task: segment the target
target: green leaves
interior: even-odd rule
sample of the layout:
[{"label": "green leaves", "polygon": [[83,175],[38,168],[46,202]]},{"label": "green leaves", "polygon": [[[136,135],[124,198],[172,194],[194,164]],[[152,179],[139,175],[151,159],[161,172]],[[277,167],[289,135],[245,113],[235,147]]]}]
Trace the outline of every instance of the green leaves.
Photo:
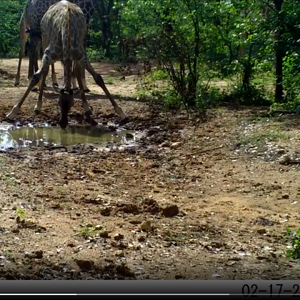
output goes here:
[{"label": "green leaves", "polygon": [[299,259],[300,257],[300,228],[295,232],[291,232],[293,231],[289,228],[287,228],[287,235],[286,240],[290,241],[291,243],[290,250],[289,248],[286,252],[286,257],[288,258]]},{"label": "green leaves", "polygon": [[0,12],[1,10],[0,19],[0,57],[15,57],[18,55],[19,47],[19,22],[26,0],[20,1],[13,0],[11,1],[5,1],[1,0],[0,3]]}]

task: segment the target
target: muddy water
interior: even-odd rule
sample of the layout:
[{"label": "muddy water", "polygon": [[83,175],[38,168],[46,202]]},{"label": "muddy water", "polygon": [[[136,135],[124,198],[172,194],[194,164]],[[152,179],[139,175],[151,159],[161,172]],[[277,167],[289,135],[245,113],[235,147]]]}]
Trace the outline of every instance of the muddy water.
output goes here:
[{"label": "muddy water", "polygon": [[3,126],[0,129],[0,150],[4,150],[9,148],[13,148],[33,146],[42,147],[46,145],[53,145],[70,146],[78,144],[89,144],[104,145],[110,142],[125,144],[129,142],[134,142],[136,139],[136,135],[134,131],[124,130],[119,130],[112,132],[103,131],[103,128],[83,126],[70,126],[64,130],[59,127],[25,127],[14,129]]}]

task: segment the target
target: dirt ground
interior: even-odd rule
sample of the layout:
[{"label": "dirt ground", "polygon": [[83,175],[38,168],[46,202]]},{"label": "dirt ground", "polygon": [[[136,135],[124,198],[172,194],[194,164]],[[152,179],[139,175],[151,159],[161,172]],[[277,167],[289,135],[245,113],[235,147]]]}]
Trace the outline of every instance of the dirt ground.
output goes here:
[{"label": "dirt ground", "polygon": [[[289,244],[284,241],[287,226],[294,230],[299,227],[300,188],[298,179],[300,168],[298,162],[300,139],[298,116],[286,115],[269,118],[264,108],[221,108],[208,112],[206,117],[160,110],[157,106],[135,100],[138,72],[133,65],[131,73],[123,74],[116,70],[117,65],[93,63],[108,83],[108,88],[115,95],[122,95],[117,101],[131,118],[126,128],[144,132],[143,136],[135,147],[112,150],[108,152],[98,151],[91,145],[74,146],[63,148],[41,148],[13,149],[0,155],[0,203],[0,279],[265,279],[300,279],[300,263],[284,257]],[[21,87],[14,87],[14,77],[18,60],[0,60],[0,115],[1,121],[23,93],[27,84],[26,74],[27,60],[23,63]],[[19,122],[47,122],[53,124],[58,122],[58,110],[54,100],[56,96],[49,88],[44,95],[43,114],[33,118],[33,110],[37,96],[33,91],[26,100],[18,117]],[[93,109],[95,119],[100,123],[110,122],[118,124],[119,120],[102,91],[88,76],[88,85],[92,92],[87,97]],[[80,100],[77,99],[72,112],[82,113]],[[61,80],[62,70],[58,63],[56,69]],[[124,74],[126,80],[120,80]]]}]

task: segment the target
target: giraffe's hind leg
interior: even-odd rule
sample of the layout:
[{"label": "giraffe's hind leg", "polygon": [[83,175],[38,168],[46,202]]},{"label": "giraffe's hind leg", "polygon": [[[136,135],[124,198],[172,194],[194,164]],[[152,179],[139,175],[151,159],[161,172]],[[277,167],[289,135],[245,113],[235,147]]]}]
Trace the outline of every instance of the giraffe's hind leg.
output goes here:
[{"label": "giraffe's hind leg", "polygon": [[51,68],[52,82],[53,88],[54,86],[58,87],[58,83],[57,78],[55,71],[54,62],[52,65],[51,63]]},{"label": "giraffe's hind leg", "polygon": [[23,12],[20,22],[20,32],[19,30],[20,38],[20,44],[19,59],[17,73],[15,79],[14,85],[17,86],[20,84],[20,74],[22,61],[24,53],[25,45],[27,36],[26,33],[26,26],[25,21],[24,14]]},{"label": "giraffe's hind leg", "polygon": [[77,62],[92,75],[96,83],[102,88],[106,95],[109,99],[114,108],[115,112],[120,116],[122,121],[128,120],[128,116],[123,112],[122,108],[118,106],[118,105],[108,90],[105,84],[101,75],[97,73],[96,72],[91,65],[85,54],[85,56],[81,61]]},{"label": "giraffe's hind leg", "polygon": [[84,110],[85,116],[87,120],[91,125],[96,126],[98,123],[94,120],[91,118],[92,112],[86,98],[85,93],[84,84],[82,80],[82,72],[84,72],[84,70],[81,65],[80,65],[77,63],[75,63],[74,68],[74,75],[77,79],[79,87],[81,94],[82,102],[82,106]]},{"label": "giraffe's hind leg", "polygon": [[85,74],[85,70],[82,66],[81,75],[82,73],[81,79],[82,77],[83,87],[85,92],[88,93],[90,92],[90,89],[87,87]]},{"label": "giraffe's hind leg", "polygon": [[[89,93],[90,91],[91,90],[87,87],[85,74],[85,70],[82,66],[81,68],[81,80],[83,85],[83,89],[85,93]],[[72,76],[72,84],[74,92],[75,93],[79,92],[81,88],[79,87],[77,87],[77,83],[76,80],[77,78],[75,74],[75,63],[74,66]]]}]

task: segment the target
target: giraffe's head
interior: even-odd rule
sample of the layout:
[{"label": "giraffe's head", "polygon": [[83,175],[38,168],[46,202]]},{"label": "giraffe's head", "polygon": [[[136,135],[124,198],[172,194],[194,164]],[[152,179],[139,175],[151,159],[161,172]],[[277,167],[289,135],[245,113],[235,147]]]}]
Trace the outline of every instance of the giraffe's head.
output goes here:
[{"label": "giraffe's head", "polygon": [[68,123],[68,114],[71,108],[74,104],[73,90],[71,88],[68,92],[66,89],[61,89],[58,101],[58,105],[60,108],[60,112],[61,110],[59,125],[64,129],[67,127]]}]

